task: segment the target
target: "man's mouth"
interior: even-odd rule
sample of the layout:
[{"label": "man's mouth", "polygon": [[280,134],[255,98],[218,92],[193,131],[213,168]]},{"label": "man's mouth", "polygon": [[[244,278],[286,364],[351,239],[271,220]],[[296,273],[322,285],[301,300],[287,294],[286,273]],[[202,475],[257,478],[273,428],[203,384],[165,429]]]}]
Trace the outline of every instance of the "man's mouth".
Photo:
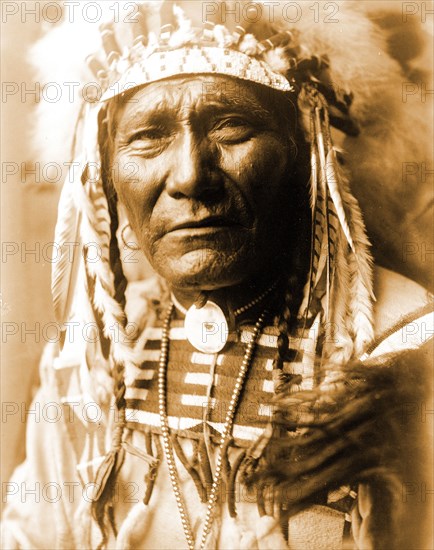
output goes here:
[{"label": "man's mouth", "polygon": [[173,224],[166,233],[170,233],[178,231],[204,232],[215,229],[232,227],[236,226],[240,226],[240,224],[229,218],[220,216],[211,216],[200,219],[191,219]]}]

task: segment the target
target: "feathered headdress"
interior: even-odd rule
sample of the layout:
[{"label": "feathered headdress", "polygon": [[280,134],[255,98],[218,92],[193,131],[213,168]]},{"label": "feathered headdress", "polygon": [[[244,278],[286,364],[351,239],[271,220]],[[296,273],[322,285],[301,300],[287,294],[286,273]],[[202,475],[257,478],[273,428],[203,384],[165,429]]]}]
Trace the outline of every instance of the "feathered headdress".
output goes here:
[{"label": "feathered headdress", "polygon": [[[349,90],[338,89],[332,79],[328,52],[313,51],[305,46],[301,33],[277,9],[271,21],[263,3],[237,2],[231,7],[226,3],[168,2],[138,2],[137,12],[129,16],[131,22],[118,25],[107,23],[101,26],[102,52],[86,57],[97,81],[96,96],[81,111],[82,170],[75,170],[79,183],[75,192],[70,191],[74,185],[68,184],[65,188],[60,210],[56,236],[61,244],[75,235],[79,224],[83,243],[97,242],[101,250],[101,262],[88,263],[88,281],[96,280],[92,290],[94,306],[105,316],[110,302],[103,299],[104,292],[114,297],[113,281],[101,269],[110,267],[109,251],[110,219],[102,188],[102,179],[93,167],[100,166],[98,143],[98,115],[107,100],[122,94],[132,88],[180,74],[221,74],[253,82],[293,94],[305,119],[307,137],[311,145],[311,179],[312,241],[310,274],[301,314],[309,316],[311,304],[321,299],[326,313],[327,341],[334,340],[333,331],[339,330],[339,338],[327,352],[333,359],[346,360],[353,354],[353,341],[356,353],[361,353],[364,346],[372,338],[371,311],[372,282],[368,244],[360,211],[343,176],[330,135],[330,122],[352,136],[358,133],[357,125],[349,115],[351,96]],[[60,323],[67,321],[74,291],[75,262],[65,266],[61,261],[53,266],[53,288],[55,311]],[[112,303],[110,316],[118,322],[121,314]],[[236,14],[231,22],[230,13]]]}]

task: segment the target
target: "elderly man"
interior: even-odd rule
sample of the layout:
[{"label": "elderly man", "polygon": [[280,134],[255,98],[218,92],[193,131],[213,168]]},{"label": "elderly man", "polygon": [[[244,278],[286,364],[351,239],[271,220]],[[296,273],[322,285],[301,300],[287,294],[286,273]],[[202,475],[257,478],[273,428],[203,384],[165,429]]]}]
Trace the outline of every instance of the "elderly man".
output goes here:
[{"label": "elderly man", "polygon": [[[361,213],[343,173],[343,159],[332,143],[330,123],[352,136],[358,135],[357,125],[350,115],[351,94],[335,88],[329,61],[289,25],[284,16],[267,21],[256,3],[239,3],[244,19],[230,25],[223,2],[203,11],[197,2],[143,2],[127,34],[108,24],[101,29],[106,58],[92,57],[88,60],[105,92],[81,112],[81,171],[66,182],[60,202],[56,241],[67,244],[79,234],[83,253],[55,265],[53,275],[54,305],[63,330],[59,350],[48,349],[42,364],[42,387],[35,401],[47,412],[49,404],[58,404],[62,421],[29,425],[28,459],[15,476],[23,485],[39,483],[43,496],[37,503],[12,499],[5,518],[6,548],[339,548],[353,536],[359,548],[395,540],[380,537],[372,512],[379,505],[375,496],[344,487],[331,494],[316,494],[303,512],[292,517],[287,505],[295,495],[248,484],[262,467],[272,467],[277,442],[297,437],[299,426],[284,425],[273,399],[299,390],[332,389],[337,369],[355,359],[363,360],[394,350],[417,347],[425,338],[403,342],[407,323],[425,327],[430,318],[426,291],[381,270],[374,275]],[[158,275],[141,282],[121,252],[127,230],[134,232],[138,247]]]}]

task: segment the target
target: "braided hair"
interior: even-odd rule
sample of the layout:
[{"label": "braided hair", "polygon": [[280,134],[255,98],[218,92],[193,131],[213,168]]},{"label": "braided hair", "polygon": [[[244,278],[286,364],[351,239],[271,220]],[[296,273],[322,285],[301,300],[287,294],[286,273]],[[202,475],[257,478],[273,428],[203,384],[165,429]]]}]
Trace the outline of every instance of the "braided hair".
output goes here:
[{"label": "braided hair", "polygon": [[[125,410],[126,406],[125,394],[126,390],[125,379],[125,366],[123,362],[113,359],[112,377],[116,411],[115,412],[115,425],[112,440],[112,452],[116,452],[116,462],[110,473],[109,477],[99,498],[92,503],[92,514],[101,531],[102,539],[98,548],[106,547],[108,538],[107,529],[109,526],[116,535],[117,531],[115,523],[113,501],[117,477],[124,460],[124,452],[122,448],[122,439],[126,424]],[[127,281],[123,270],[120,251],[118,246],[117,233],[119,225],[118,200],[112,181],[110,165],[110,158],[112,147],[112,134],[107,116],[108,110],[103,109],[100,114],[98,137],[99,146],[101,157],[101,170],[102,186],[107,202],[110,219],[110,237],[109,252],[110,268],[113,274],[114,282],[114,298],[124,312],[126,302],[125,293],[127,285]],[[127,322],[125,314],[121,322],[124,329]]]},{"label": "braided hair", "polygon": [[278,298],[278,308],[277,325],[279,332],[277,343],[277,351],[274,363],[274,369],[282,371],[284,362],[289,360],[288,353],[290,339],[298,325],[298,314],[303,298],[303,293],[308,274],[311,236],[311,212],[309,204],[309,193],[308,189],[310,173],[310,147],[305,138],[300,123],[296,118],[293,130],[293,138],[296,144],[296,148],[293,152],[294,158],[294,170],[291,176],[290,188],[291,204],[294,219],[291,224],[291,230],[294,240],[288,243],[288,249],[281,255],[284,259],[282,269],[284,274],[283,281],[283,287]]}]

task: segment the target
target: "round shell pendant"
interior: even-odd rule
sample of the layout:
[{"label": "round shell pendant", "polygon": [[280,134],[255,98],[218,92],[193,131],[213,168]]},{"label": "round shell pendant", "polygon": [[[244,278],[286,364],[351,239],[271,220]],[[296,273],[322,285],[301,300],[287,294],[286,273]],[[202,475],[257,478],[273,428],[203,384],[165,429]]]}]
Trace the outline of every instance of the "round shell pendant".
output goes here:
[{"label": "round shell pendant", "polygon": [[198,308],[193,304],[188,310],[185,317],[184,326],[187,339],[196,349],[205,353],[216,353],[222,350],[226,344],[228,337],[229,328],[224,314],[221,308],[213,302],[207,301],[203,307]]}]

